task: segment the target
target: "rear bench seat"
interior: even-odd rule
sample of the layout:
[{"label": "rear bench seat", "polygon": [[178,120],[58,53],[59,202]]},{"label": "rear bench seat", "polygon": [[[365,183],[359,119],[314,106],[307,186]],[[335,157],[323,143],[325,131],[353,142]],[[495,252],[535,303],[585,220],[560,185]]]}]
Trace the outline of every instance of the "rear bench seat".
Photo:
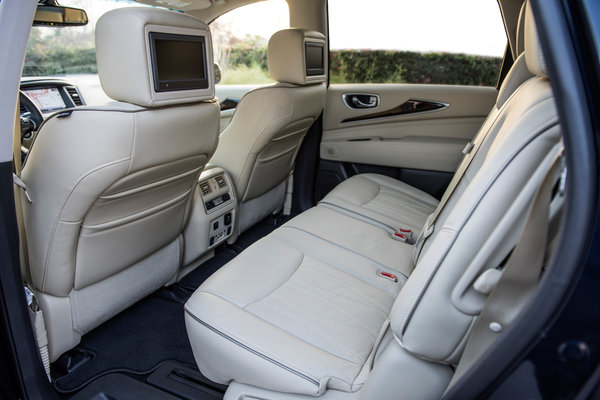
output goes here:
[{"label": "rear bench seat", "polygon": [[394,240],[393,233],[400,227],[413,227],[419,231],[439,203],[415,188],[378,175],[359,175],[341,184],[320,203],[254,244],[206,281],[185,305],[187,331],[201,373],[217,382],[230,384],[226,398],[298,398],[321,395],[325,398],[439,398],[444,391],[463,350],[468,333],[487,297],[472,288],[472,283],[485,270],[500,266],[516,243],[532,198],[561,147],[560,126],[531,14],[526,11],[525,54],[518,58],[498,97],[498,101],[476,138],[477,153],[466,155],[467,168],[439,214],[431,235],[418,246]]}]

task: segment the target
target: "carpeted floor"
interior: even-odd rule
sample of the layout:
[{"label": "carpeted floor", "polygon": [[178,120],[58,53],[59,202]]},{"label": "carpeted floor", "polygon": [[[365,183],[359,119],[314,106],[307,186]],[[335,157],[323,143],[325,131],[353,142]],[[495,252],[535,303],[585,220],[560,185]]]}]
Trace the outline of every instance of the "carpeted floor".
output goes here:
[{"label": "carpeted floor", "polygon": [[163,288],[125,310],[83,337],[81,343],[74,351],[82,351],[92,353],[92,358],[64,376],[58,373],[59,368],[53,368],[53,385],[61,393],[74,393],[96,379],[112,372],[124,372],[142,376],[149,374],[161,363],[167,360],[173,360],[195,367],[195,363],[185,328],[183,306],[185,302],[197,287],[212,274],[253,243],[287,221],[290,217],[268,217],[240,236],[234,245],[229,246],[225,245],[218,248],[214,257],[203,264],[180,281],[168,288]]},{"label": "carpeted floor", "polygon": [[215,256],[204,263],[186,276],[178,282],[178,285],[192,292],[197,288],[216,271],[235,257],[237,253],[228,249],[227,250],[215,253]]},{"label": "carpeted floor", "polygon": [[78,347],[94,353],[94,358],[86,362],[69,374],[54,380],[54,386],[61,392],[68,392],[76,390],[82,385],[93,378],[110,371],[123,371],[139,373],[149,372],[160,362],[173,359],[191,365],[195,364],[185,329],[184,321],[183,304],[163,299],[153,294],[118,315],[83,337],[81,343]]}]

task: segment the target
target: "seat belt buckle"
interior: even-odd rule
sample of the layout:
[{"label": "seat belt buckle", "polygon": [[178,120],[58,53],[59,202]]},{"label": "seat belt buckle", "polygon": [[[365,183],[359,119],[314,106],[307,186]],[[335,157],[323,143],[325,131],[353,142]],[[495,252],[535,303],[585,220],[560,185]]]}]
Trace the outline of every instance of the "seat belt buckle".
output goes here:
[{"label": "seat belt buckle", "polygon": [[403,243],[408,243],[408,238],[406,234],[399,232],[395,232],[392,234],[392,238]]},{"label": "seat belt buckle", "polygon": [[414,244],[413,237],[413,233],[411,229],[398,228],[392,235],[394,239],[408,244]]},{"label": "seat belt buckle", "polygon": [[398,282],[397,276],[391,273],[384,271],[380,271],[378,275],[383,278],[384,278],[393,282]]},{"label": "seat belt buckle", "polygon": [[397,233],[403,234],[406,236],[407,242],[412,244],[414,242],[413,239],[413,232],[411,229],[399,228],[397,229]]}]

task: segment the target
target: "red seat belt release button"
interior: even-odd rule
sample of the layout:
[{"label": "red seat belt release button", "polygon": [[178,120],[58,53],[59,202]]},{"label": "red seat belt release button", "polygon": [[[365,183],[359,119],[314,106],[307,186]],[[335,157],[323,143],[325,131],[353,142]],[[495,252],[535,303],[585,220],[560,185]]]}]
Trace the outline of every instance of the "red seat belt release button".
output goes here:
[{"label": "red seat belt release button", "polygon": [[413,233],[411,229],[398,228],[394,233],[395,239],[396,239],[409,244],[413,244]]},{"label": "red seat belt release button", "polygon": [[395,231],[394,236],[400,239],[405,240],[407,239],[407,235],[406,235],[402,233],[396,232]]},{"label": "red seat belt release button", "polygon": [[383,271],[379,272],[379,274],[381,277],[394,281],[392,282],[397,282],[397,276],[388,272]]}]

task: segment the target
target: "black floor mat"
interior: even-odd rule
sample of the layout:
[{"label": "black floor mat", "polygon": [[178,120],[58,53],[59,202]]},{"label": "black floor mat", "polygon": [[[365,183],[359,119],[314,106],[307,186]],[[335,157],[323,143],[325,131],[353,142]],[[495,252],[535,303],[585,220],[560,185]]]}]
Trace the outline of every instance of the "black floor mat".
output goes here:
[{"label": "black floor mat", "polygon": [[57,368],[53,368],[54,386],[60,393],[71,393],[79,390],[93,380],[112,372],[122,372],[138,374],[149,374],[163,362],[169,360],[173,360],[192,366],[196,366],[185,328],[183,305],[187,299],[202,282],[246,248],[287,221],[291,217],[270,216],[242,234],[233,246],[219,246],[214,257],[197,268],[172,287],[161,289],[124,311],[83,337],[81,343],[74,351],[81,349],[92,353],[93,357],[66,375],[56,376]]},{"label": "black floor mat", "polygon": [[233,251],[223,251],[215,254],[215,256],[207,261],[180,280],[178,284],[182,287],[188,290],[193,291],[199,287],[204,281],[220,268],[235,257],[237,254]]},{"label": "black floor mat", "polygon": [[109,371],[149,372],[162,361],[174,359],[190,365],[195,365],[194,359],[185,328],[184,319],[183,304],[150,296],[126,310],[83,337],[80,346],[94,353],[95,357],[85,363],[69,374],[54,380],[54,387],[61,392],[74,391],[91,379]]},{"label": "black floor mat", "polygon": [[104,376],[96,380],[76,395],[71,398],[71,400],[108,399],[131,400],[149,399],[158,400],[181,400],[180,398],[141,382],[123,374],[112,373]]}]

